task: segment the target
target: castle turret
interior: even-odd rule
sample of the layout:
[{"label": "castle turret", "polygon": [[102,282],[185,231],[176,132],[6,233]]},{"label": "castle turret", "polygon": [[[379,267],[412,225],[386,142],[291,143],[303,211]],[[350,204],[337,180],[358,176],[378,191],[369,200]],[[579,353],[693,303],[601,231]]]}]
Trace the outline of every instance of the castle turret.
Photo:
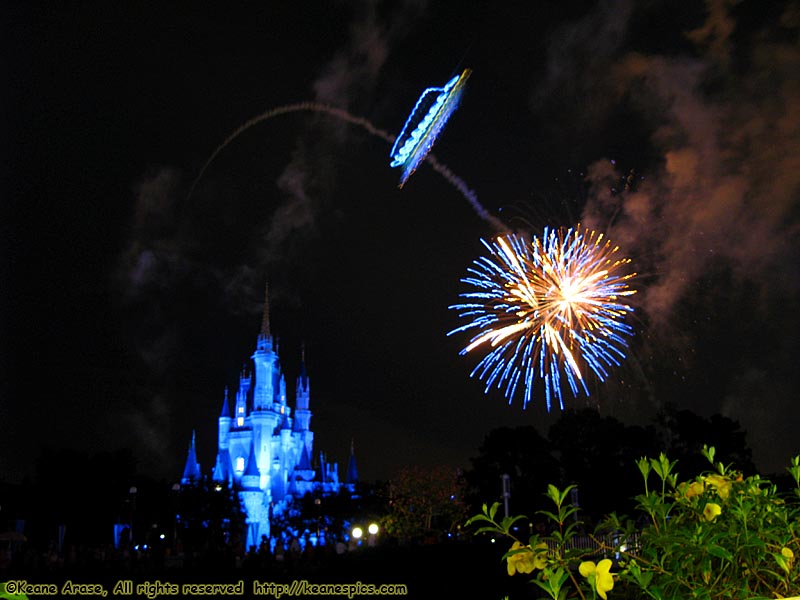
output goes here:
[{"label": "castle turret", "polygon": [[297,379],[295,407],[294,428],[295,431],[308,431],[310,428],[311,413],[309,409],[310,397],[310,381],[306,370],[305,361],[305,350],[303,346],[301,353],[300,373]]},{"label": "castle turret", "polygon": [[310,380],[306,370],[305,357],[305,347],[303,344],[301,351],[300,372],[297,379],[295,398],[295,407],[293,427],[293,433],[298,439],[300,444],[307,452],[309,457],[314,455],[314,435],[310,428],[310,423],[312,414],[309,409],[310,403]]},{"label": "castle turret", "polygon": [[231,469],[231,459],[229,449],[222,449],[218,451],[214,470],[211,478],[216,482],[227,482],[231,485],[233,482],[233,473]]},{"label": "castle turret", "polygon": [[311,463],[310,457],[307,448],[303,447],[301,452],[301,456],[295,472],[303,481],[312,481],[314,477],[315,471]]},{"label": "castle turret", "polygon": [[271,500],[269,492],[265,493],[260,486],[260,476],[257,464],[255,445],[251,444],[247,465],[241,478],[241,490],[239,494],[246,511],[247,535],[247,547],[259,546],[262,536],[269,537],[270,528],[268,507]]},{"label": "castle turret", "polygon": [[350,454],[344,483],[353,490],[358,480],[358,476],[354,448],[354,441],[351,441]]},{"label": "castle turret", "polygon": [[235,408],[235,413],[233,417],[233,426],[237,428],[243,428],[245,425],[245,420],[247,417],[247,398],[249,393],[251,382],[251,377],[247,373],[244,367],[240,373],[239,386],[236,397]]},{"label": "castle turret", "polygon": [[182,479],[181,484],[188,484],[199,481],[201,478],[201,473],[200,466],[197,460],[195,432],[193,429],[192,435],[192,439],[187,453],[187,457]]},{"label": "castle turret", "polygon": [[220,415],[218,419],[218,450],[227,450],[229,447],[229,438],[232,421],[228,398],[228,388],[226,387],[224,391],[224,399]]},{"label": "castle turret", "polygon": [[232,466],[230,454],[230,433],[233,420],[231,416],[228,398],[228,388],[226,387],[224,391],[224,396],[222,408],[218,420],[218,450],[214,470],[212,476],[213,480],[219,482],[225,481],[232,483],[233,479]]},{"label": "castle turret", "polygon": [[247,461],[246,466],[241,478],[241,486],[244,491],[260,490],[260,475],[257,463],[256,454],[254,444],[251,444],[250,451]]}]

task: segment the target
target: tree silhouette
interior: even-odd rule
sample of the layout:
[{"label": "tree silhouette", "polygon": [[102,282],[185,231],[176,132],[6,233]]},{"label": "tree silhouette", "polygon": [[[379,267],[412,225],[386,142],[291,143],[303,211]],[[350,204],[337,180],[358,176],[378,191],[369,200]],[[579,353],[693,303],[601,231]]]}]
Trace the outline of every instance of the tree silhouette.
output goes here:
[{"label": "tree silhouette", "polygon": [[701,451],[704,445],[714,446],[716,450],[716,460],[727,464],[731,464],[746,474],[756,473],[756,468],[752,460],[752,451],[746,443],[746,433],[737,421],[716,413],[707,419],[688,410],[677,410],[674,404],[668,404],[656,415],[656,426],[661,442],[661,449],[673,460],[679,461],[677,467],[682,476],[693,476],[709,468],[709,464],[702,456]]},{"label": "tree silhouette", "polygon": [[658,451],[658,443],[653,429],[636,426],[627,426],[613,417],[601,417],[595,409],[567,410],[550,429],[548,435],[553,453],[557,457],[561,472],[560,485],[577,484],[579,503],[586,512],[596,519],[611,511],[625,511],[632,506],[632,498],[639,492],[641,483],[635,461],[643,455],[651,456]]},{"label": "tree silhouette", "polygon": [[586,520],[597,519],[612,511],[627,513],[633,509],[633,499],[641,490],[642,481],[634,461],[644,456],[655,457],[662,451],[678,463],[677,468],[682,477],[692,476],[710,467],[700,452],[704,444],[716,447],[716,459],[747,472],[755,472],[745,434],[737,422],[718,414],[705,418],[686,410],[679,411],[669,405],[658,414],[653,423],[646,426],[626,425],[612,417],[602,417],[595,409],[567,410],[550,428],[546,439],[532,426],[496,428],[486,436],[477,456],[471,459],[472,468],[463,475],[467,484],[467,498],[471,510],[479,511],[482,503],[502,502],[500,476],[509,473],[512,488],[510,512],[534,518],[535,511],[543,507],[543,494],[549,482],[563,487],[572,484],[578,487],[575,499],[579,502]]},{"label": "tree silhouette", "polygon": [[510,486],[509,510],[515,514],[523,514],[532,517],[536,510],[545,508],[546,502],[544,495],[548,484],[559,480],[560,474],[558,462],[551,452],[547,440],[532,426],[522,426],[515,428],[504,427],[493,430],[486,436],[477,456],[471,459],[472,468],[463,473],[467,488],[466,501],[470,506],[479,508],[482,503],[503,502],[501,477],[508,474]]}]

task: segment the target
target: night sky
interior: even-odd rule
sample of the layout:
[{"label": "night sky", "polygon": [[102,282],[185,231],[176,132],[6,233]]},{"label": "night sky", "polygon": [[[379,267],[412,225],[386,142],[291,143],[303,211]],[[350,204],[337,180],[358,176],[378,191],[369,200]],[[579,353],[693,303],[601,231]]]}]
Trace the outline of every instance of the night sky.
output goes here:
[{"label": "night sky", "polygon": [[189,197],[189,189],[212,152],[240,125],[272,108],[309,100],[341,108],[396,136],[421,91],[472,68],[462,101],[432,152],[474,191],[482,207],[515,230],[539,233],[545,227],[583,225],[607,233],[638,271],[629,359],[605,382],[592,381],[590,398],[567,399],[568,407],[592,406],[629,424],[646,422],[667,401],[705,416],[718,412],[742,423],[759,469],[779,472],[800,449],[800,398],[797,373],[800,192],[800,6],[797,2],[742,1],[458,2],[356,2],[204,4],[186,3],[2,3],[2,190],[0,478],[14,481],[29,473],[43,445],[100,451],[129,446],[151,476],[178,479],[193,428],[203,469],[213,467],[217,419],[226,385],[233,392],[260,328],[265,282],[269,279],[271,318],[291,396],[304,346],[317,448],[343,465],[353,440],[363,480],[386,479],[402,465],[467,464],[489,431],[501,425],[539,424],[544,434],[560,411],[547,412],[540,394],[526,410],[468,376],[478,357],[457,355],[467,338],[445,336],[460,321],[450,309],[466,286],[458,282],[495,229],[448,179],[424,163],[400,191],[385,139],[329,115],[300,111],[264,121],[241,134],[214,159]]}]

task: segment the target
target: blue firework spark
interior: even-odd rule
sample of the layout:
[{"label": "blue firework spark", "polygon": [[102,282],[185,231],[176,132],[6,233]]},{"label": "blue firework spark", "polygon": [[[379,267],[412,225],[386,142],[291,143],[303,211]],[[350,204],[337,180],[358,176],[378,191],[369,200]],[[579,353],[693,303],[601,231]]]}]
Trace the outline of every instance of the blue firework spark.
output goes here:
[{"label": "blue firework spark", "polygon": [[461,280],[476,289],[460,295],[466,302],[450,306],[469,322],[451,331],[448,336],[469,330],[475,333],[461,355],[483,347],[487,352],[470,374],[485,380],[487,393],[492,386],[502,388],[510,404],[518,392],[522,391],[524,408],[530,402],[536,378],[543,379],[547,411],[554,397],[564,409],[562,389],[568,387],[575,398],[581,393],[589,394],[584,375],[587,367],[603,382],[609,375],[609,369],[625,358],[626,337],[633,335],[633,328],[623,320],[634,309],[622,300],[636,292],[627,285],[635,273],[626,272],[630,259],[615,258],[618,248],[600,234],[587,230],[581,233],[578,228],[557,231],[545,227],[543,238],[533,237],[529,242],[514,234],[499,236],[493,242],[482,241],[489,254],[474,261],[467,277]]}]

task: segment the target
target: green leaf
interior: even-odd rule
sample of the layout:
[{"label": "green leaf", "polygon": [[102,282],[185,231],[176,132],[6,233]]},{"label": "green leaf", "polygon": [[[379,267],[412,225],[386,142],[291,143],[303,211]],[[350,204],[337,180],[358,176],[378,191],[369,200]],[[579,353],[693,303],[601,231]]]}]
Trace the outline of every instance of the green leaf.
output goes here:
[{"label": "green leaf", "polygon": [[548,572],[550,570],[546,568],[547,582],[549,586],[549,590],[553,598],[558,598],[560,595],[560,591],[564,583],[569,576],[569,573],[565,571],[562,567],[560,567],[554,571]]},{"label": "green leaf", "polygon": [[704,444],[702,451],[703,456],[713,465],[714,464],[715,450],[713,446],[710,447]]},{"label": "green leaf", "polygon": [[500,526],[504,532],[508,533],[515,522],[528,518],[522,515],[518,515],[513,517],[509,516],[502,519]]},{"label": "green leaf", "polygon": [[536,512],[539,514],[546,516],[549,519],[555,523],[559,523],[561,522],[558,516],[550,511],[541,510]]},{"label": "green leaf", "polygon": [[647,479],[651,469],[650,464],[648,458],[643,457],[636,461],[636,463],[643,477]]},{"label": "green leaf", "polygon": [[481,527],[474,532],[476,535],[482,533],[490,533],[499,534],[503,532],[499,531],[496,527]]},{"label": "green leaf", "polygon": [[733,560],[733,554],[726,549],[718,545],[714,544],[708,546],[707,550],[711,555],[724,560],[729,561]]},{"label": "green leaf", "polygon": [[554,598],[551,592],[550,586],[549,585],[546,580],[542,581],[538,578],[533,580],[534,585],[535,584],[550,595],[551,598]]},{"label": "green leaf", "polygon": [[469,518],[465,523],[466,526],[469,526],[477,522],[488,522],[493,523],[493,521],[483,514],[479,514]]}]

